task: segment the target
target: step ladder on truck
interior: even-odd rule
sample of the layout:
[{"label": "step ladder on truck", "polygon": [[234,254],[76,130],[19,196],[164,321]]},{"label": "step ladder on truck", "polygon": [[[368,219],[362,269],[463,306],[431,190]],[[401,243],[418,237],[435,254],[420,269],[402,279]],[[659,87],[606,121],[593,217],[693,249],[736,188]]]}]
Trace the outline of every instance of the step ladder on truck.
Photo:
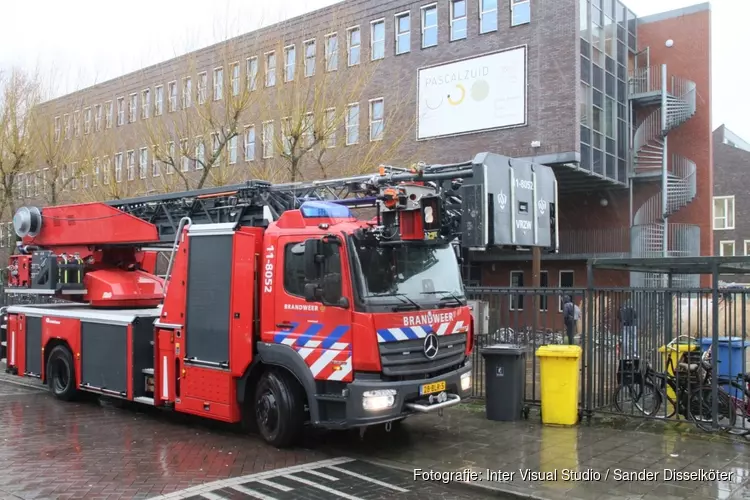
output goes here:
[{"label": "step ladder on truck", "polygon": [[[65,301],[56,304],[7,306],[7,373],[40,379],[58,399],[72,400],[81,390],[246,426],[275,446],[291,446],[306,424],[335,430],[395,423],[415,414],[438,411],[461,402],[471,391],[473,322],[462,284],[459,262],[461,251],[540,246],[557,251],[557,184],[552,168],[483,152],[465,163],[402,169],[381,166],[378,173],[341,179],[284,184],[250,181],[236,185],[107,202],[20,208],[12,221],[20,242],[10,260],[6,293],[46,294]],[[165,277],[157,275],[156,254],[166,250],[170,257]],[[353,209],[374,206],[376,216],[363,221],[353,216]]]}]

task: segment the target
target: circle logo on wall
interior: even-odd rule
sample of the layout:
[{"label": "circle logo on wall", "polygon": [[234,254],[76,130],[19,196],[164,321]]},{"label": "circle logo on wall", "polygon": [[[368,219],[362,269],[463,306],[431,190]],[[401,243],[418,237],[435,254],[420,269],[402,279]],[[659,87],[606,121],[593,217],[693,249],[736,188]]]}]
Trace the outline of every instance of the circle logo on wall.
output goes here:
[{"label": "circle logo on wall", "polygon": [[454,106],[461,104],[465,98],[466,92],[465,87],[461,84],[457,84],[456,87],[460,92],[460,97],[453,99],[456,94],[452,93],[448,94],[447,98],[449,103]]},{"label": "circle logo on wall", "polygon": [[476,80],[473,84],[471,88],[471,96],[475,101],[480,102],[484,100],[488,97],[490,92],[490,88],[489,83],[485,80]]}]

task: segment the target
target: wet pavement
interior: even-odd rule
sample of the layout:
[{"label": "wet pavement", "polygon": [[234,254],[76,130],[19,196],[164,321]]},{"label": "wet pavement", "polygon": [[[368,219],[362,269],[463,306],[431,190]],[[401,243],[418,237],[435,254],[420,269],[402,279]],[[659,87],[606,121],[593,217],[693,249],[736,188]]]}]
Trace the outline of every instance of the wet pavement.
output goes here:
[{"label": "wet pavement", "polygon": [[[461,485],[415,481],[413,474],[347,458],[345,453],[331,455],[324,447],[279,450],[267,445],[258,437],[245,434],[235,427],[187,416],[168,414],[148,407],[142,412],[130,407],[121,408],[94,400],[67,403],[55,400],[37,381],[0,374],[0,499],[144,499],[161,497],[230,500],[246,498],[287,499],[367,499],[393,498],[407,500],[509,498],[505,495],[491,494]],[[317,444],[318,434],[312,433],[309,444]]]},{"label": "wet pavement", "polygon": [[321,446],[331,453],[346,449],[349,456],[367,456],[370,460],[411,471],[416,467],[426,471],[463,472],[455,481],[465,480],[476,486],[496,489],[519,496],[548,499],[642,499],[646,500],[707,499],[750,499],[750,445],[723,438],[710,438],[688,432],[676,425],[653,425],[648,432],[599,424],[564,427],[541,426],[538,415],[533,413],[528,421],[512,422],[493,422],[486,420],[483,406],[464,405],[446,410],[442,418],[433,414],[405,420],[401,429],[375,432],[360,439],[334,434],[320,435]]}]

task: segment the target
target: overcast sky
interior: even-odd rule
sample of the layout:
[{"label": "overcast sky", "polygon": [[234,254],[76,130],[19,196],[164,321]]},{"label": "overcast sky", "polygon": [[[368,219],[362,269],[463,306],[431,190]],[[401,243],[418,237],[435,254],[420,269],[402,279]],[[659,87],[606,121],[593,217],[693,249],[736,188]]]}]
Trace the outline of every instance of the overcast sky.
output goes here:
[{"label": "overcast sky", "polygon": [[[39,68],[46,76],[53,72],[63,91],[70,91],[112,78],[268,24],[339,2],[335,0],[131,0],[124,2],[115,2],[96,0],[52,0],[20,1],[12,0],[3,3],[3,22],[0,28],[0,71],[17,64],[30,69]],[[712,0],[713,111],[712,129],[724,123],[737,134],[750,141],[750,94],[747,90],[750,77],[747,60],[750,36],[746,21],[750,18],[750,0]],[[639,16],[700,3],[696,0],[625,0],[626,4]]]}]

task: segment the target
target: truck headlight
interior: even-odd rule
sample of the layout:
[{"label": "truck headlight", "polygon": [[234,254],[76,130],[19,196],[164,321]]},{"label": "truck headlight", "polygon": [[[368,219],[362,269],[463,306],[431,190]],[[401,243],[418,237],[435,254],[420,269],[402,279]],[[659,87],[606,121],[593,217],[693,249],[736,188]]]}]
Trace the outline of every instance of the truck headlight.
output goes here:
[{"label": "truck headlight", "polygon": [[377,411],[386,409],[392,407],[395,403],[395,396],[398,391],[391,389],[379,390],[367,391],[363,393],[363,408],[368,411]]},{"label": "truck headlight", "polygon": [[467,391],[471,389],[472,381],[471,376],[471,372],[468,372],[461,375],[460,378],[461,387],[462,391]]}]

